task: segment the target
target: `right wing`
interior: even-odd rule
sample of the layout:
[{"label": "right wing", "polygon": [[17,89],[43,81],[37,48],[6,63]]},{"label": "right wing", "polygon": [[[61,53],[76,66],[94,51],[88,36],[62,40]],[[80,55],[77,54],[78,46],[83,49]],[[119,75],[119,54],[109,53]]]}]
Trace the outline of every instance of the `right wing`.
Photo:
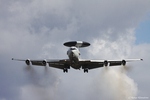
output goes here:
[{"label": "right wing", "polygon": [[93,69],[101,67],[105,66],[104,65],[104,60],[88,60],[80,59],[80,64],[82,65],[82,69],[88,68],[89,69]]},{"label": "right wing", "polygon": [[125,66],[126,64],[126,62],[137,61],[142,60],[144,59],[132,59],[118,60],[88,60],[80,59],[80,64],[81,64],[83,69],[87,69],[85,68],[89,69],[93,69],[105,66],[109,66],[107,65],[112,66],[117,66],[121,65]]}]

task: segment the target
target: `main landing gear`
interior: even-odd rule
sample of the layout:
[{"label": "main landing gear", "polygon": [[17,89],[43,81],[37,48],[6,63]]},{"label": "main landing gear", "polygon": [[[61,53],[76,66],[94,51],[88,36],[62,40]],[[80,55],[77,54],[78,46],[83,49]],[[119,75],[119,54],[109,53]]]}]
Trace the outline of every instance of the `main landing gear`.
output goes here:
[{"label": "main landing gear", "polygon": [[68,73],[68,69],[66,68],[63,69],[64,74],[65,72]]},{"label": "main landing gear", "polygon": [[84,73],[87,72],[88,74],[88,68],[84,68]]}]

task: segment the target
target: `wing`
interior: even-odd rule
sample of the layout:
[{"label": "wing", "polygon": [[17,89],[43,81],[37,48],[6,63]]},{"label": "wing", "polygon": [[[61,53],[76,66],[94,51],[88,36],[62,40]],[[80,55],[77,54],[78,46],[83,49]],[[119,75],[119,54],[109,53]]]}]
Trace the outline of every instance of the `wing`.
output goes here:
[{"label": "wing", "polygon": [[62,69],[66,69],[64,68],[70,69],[70,60],[68,59],[63,59],[61,60],[47,60],[47,62],[51,68],[52,67]]},{"label": "wing", "polygon": [[119,60],[88,60],[80,59],[80,64],[81,64],[83,69],[88,68],[89,69],[100,68],[98,67],[109,66],[107,65],[111,66],[115,66],[124,65],[125,67],[127,61],[128,62],[135,61],[144,60],[142,59],[133,59]]},{"label": "wing", "polygon": [[87,69],[92,69],[96,68],[103,67],[103,64],[104,60],[85,60],[81,59],[83,60],[80,59],[80,63],[82,67],[82,69],[89,68]]},{"label": "wing", "polygon": [[39,60],[35,60],[25,59],[27,60],[21,59],[16,59],[12,58],[12,60],[22,61],[26,61],[24,62],[28,65],[33,64],[31,65],[45,66],[48,64],[49,66],[54,68],[63,69],[65,68],[70,69],[70,60],[68,59],[49,59]]}]

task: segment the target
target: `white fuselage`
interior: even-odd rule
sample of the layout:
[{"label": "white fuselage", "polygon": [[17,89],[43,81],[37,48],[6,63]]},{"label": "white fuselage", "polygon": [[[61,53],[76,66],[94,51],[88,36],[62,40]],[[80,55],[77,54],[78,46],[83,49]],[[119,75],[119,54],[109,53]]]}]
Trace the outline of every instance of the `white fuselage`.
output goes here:
[{"label": "white fuselage", "polygon": [[72,47],[71,46],[67,52],[67,54],[71,62],[71,67],[75,69],[80,69],[81,65],[79,63],[79,58],[80,52],[77,47],[73,46]]}]

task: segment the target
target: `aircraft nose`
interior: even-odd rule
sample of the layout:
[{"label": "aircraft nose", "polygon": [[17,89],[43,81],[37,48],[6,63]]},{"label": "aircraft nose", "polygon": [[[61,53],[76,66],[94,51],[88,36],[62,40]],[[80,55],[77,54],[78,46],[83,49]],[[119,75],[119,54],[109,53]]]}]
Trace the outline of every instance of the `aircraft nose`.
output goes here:
[{"label": "aircraft nose", "polygon": [[72,50],[70,56],[73,57],[77,57],[77,53],[76,52]]},{"label": "aircraft nose", "polygon": [[74,52],[72,50],[70,55],[72,56],[70,57],[74,57]]}]

